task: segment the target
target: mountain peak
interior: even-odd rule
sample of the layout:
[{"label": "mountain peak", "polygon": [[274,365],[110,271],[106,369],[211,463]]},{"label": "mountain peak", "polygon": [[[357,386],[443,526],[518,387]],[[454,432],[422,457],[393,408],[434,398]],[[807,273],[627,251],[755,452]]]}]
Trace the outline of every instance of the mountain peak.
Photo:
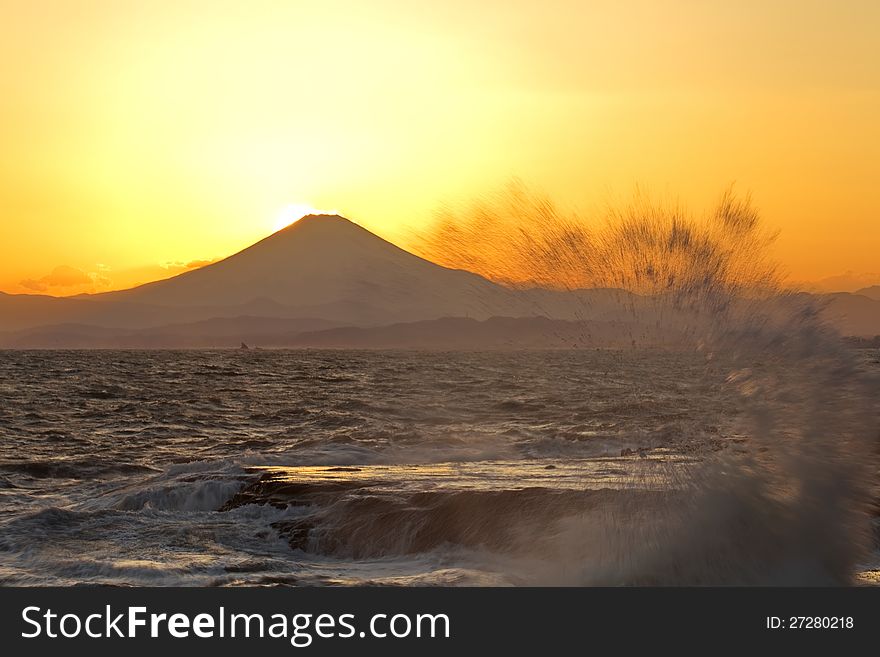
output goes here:
[{"label": "mountain peak", "polygon": [[232,257],[236,257],[255,252],[265,255],[266,251],[279,250],[290,255],[296,252],[302,257],[332,258],[334,253],[344,254],[348,248],[365,248],[374,253],[389,249],[398,250],[400,249],[351,220],[337,214],[312,214],[303,217]]},{"label": "mountain peak", "polygon": [[340,222],[338,221],[353,223],[352,221],[339,214],[317,213],[319,214],[307,214],[291,224],[288,228],[305,223],[306,224],[321,221],[333,221]]},{"label": "mountain peak", "polygon": [[338,214],[331,214],[322,213],[318,214],[308,214],[303,216],[277,232],[282,232],[297,228],[314,224],[348,224],[357,225],[350,220]]},{"label": "mountain peak", "polygon": [[268,236],[264,240],[271,240],[276,237],[290,235],[301,235],[317,233],[325,234],[329,237],[334,238],[344,235],[353,229],[359,233],[367,231],[354,222],[338,214],[310,214],[304,216],[287,226]]}]

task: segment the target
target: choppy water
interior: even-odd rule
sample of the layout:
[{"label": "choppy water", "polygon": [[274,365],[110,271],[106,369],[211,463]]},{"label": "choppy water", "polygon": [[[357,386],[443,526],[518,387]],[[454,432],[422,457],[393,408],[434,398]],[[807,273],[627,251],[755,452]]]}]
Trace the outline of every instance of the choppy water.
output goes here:
[{"label": "choppy water", "polygon": [[[553,552],[546,544],[566,519],[625,500],[642,508],[659,491],[675,491],[675,472],[720,450],[738,449],[745,439],[737,432],[738,400],[724,391],[725,369],[709,365],[700,354],[600,351],[512,353],[312,352],[281,351],[153,352],[5,352],[0,355],[0,579],[5,584],[183,584],[206,585],[272,583],[526,583],[538,569],[518,560],[525,556],[539,564]],[[553,580],[566,583],[564,571]]]},{"label": "choppy water", "polygon": [[[0,580],[5,585],[104,583],[122,585],[381,584],[677,583],[679,565],[663,554],[674,544],[677,558],[693,549],[721,557],[696,575],[681,575],[681,582],[833,582],[840,574],[805,547],[802,527],[789,528],[784,539],[749,534],[745,527],[780,527],[791,513],[755,494],[754,474],[736,487],[735,504],[712,487],[745,476],[728,459],[767,449],[744,432],[742,387],[728,367],[700,353],[632,350],[474,353],[238,351],[196,352],[3,352],[0,359]],[[719,545],[701,545],[716,523],[724,523]],[[668,510],[686,508],[697,497],[702,501],[683,521]],[[821,575],[796,564],[811,560],[822,561]],[[762,558],[773,573],[750,570]],[[719,496],[706,518],[704,498]]]}]

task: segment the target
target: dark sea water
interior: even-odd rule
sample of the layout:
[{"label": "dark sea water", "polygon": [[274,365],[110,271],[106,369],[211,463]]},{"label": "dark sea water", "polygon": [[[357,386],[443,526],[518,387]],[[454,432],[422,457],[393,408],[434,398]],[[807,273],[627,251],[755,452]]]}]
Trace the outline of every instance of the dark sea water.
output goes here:
[{"label": "dark sea water", "polygon": [[211,585],[628,583],[618,567],[621,531],[608,514],[644,515],[643,528],[656,520],[654,507],[688,495],[689,472],[707,460],[748,450],[749,442],[740,425],[742,400],[729,385],[730,369],[697,353],[634,351],[578,351],[474,353],[263,351],[168,351],[0,352],[0,583],[7,585]]}]

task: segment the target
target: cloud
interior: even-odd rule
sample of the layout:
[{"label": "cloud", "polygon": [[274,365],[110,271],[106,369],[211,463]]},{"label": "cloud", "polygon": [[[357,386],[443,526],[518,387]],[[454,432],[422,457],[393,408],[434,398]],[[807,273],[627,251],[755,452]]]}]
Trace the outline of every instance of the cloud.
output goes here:
[{"label": "cloud", "polygon": [[89,284],[93,281],[90,276],[81,270],[65,265],[61,265],[52,270],[50,274],[41,279],[45,284],[51,287],[70,287],[80,285]]},{"label": "cloud", "polygon": [[218,261],[216,257],[215,259],[199,260],[194,260],[189,262],[185,264],[186,269],[197,269],[214,263]]},{"label": "cloud", "polygon": [[172,261],[123,270],[112,270],[108,265],[100,263],[95,264],[94,271],[85,271],[66,265],[57,266],[48,274],[40,278],[31,278],[22,280],[18,283],[24,289],[39,293],[57,294],[62,296],[105,291],[109,289],[123,289],[166,278],[203,267],[216,262],[222,258],[212,258],[187,261]]},{"label": "cloud", "polygon": [[111,282],[108,278],[98,273],[87,273],[79,269],[66,265],[57,266],[48,274],[38,279],[25,279],[19,282],[21,286],[32,291],[44,292],[56,287],[66,290],[73,288],[81,288],[85,286],[92,288],[96,286],[105,287]]},{"label": "cloud", "polygon": [[25,288],[34,291],[42,292],[47,290],[48,286],[35,279],[25,279],[20,281],[20,285]]},{"label": "cloud", "polygon": [[168,261],[160,263],[160,267],[165,270],[177,273],[201,268],[219,261],[222,258],[215,258],[211,259],[198,259],[187,262],[179,261]]}]

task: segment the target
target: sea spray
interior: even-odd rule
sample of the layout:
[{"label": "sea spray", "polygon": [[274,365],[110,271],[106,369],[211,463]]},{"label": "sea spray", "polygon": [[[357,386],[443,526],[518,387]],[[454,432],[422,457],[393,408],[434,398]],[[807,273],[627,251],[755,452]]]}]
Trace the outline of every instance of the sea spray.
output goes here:
[{"label": "sea spray", "polygon": [[579,301],[578,317],[592,318],[590,296],[576,293],[583,288],[619,289],[618,301],[630,316],[631,345],[652,347],[674,334],[674,349],[699,352],[705,359],[707,369],[726,371],[722,385],[740,401],[738,441],[687,469],[657,475],[665,466],[657,460],[641,464],[640,488],[651,488],[650,479],[660,477],[673,482],[674,494],[660,495],[647,503],[622,496],[615,503],[565,518],[557,524],[554,544],[540,543],[540,550],[516,566],[521,583],[584,584],[708,584],[821,585],[850,583],[857,564],[870,547],[870,514],[877,434],[877,386],[822,318],[820,301],[788,290],[767,251],[775,236],[765,231],[751,202],[727,190],[712,213],[696,218],[679,205],[653,203],[643,195],[622,209],[610,211],[601,221],[585,221],[516,182],[504,193],[476,202],[462,212],[445,208],[433,230],[415,241],[420,253],[447,266],[467,268],[530,295],[536,286],[567,291]]}]

